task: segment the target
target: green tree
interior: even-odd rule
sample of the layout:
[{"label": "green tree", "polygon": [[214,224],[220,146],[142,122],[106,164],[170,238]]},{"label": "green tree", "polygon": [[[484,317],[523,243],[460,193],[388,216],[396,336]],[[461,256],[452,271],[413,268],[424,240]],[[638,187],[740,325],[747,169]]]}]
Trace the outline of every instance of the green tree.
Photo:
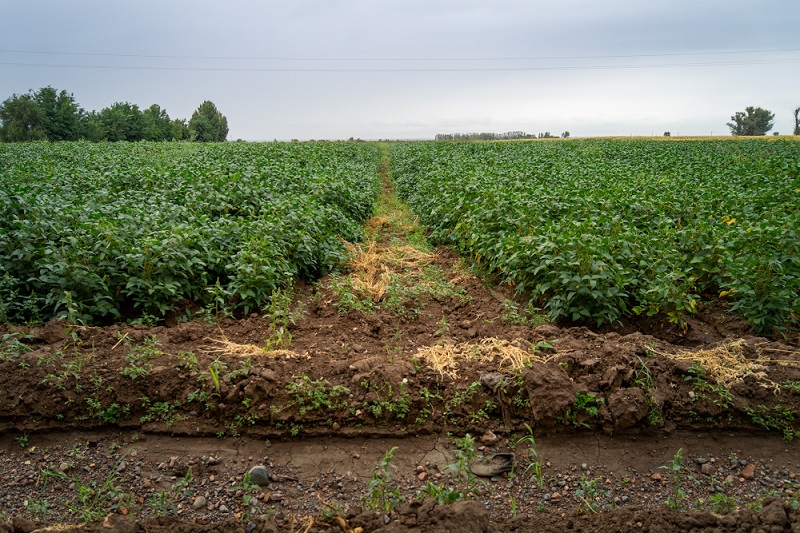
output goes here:
[{"label": "green tree", "polygon": [[747,107],[744,112],[737,112],[730,119],[734,122],[727,123],[732,135],[737,136],[762,136],[772,129],[773,125],[774,114],[767,110],[761,108]]},{"label": "green tree", "polygon": [[143,126],[143,139],[153,141],[163,141],[172,139],[172,123],[165,109],[163,109],[157,104],[153,104],[142,112]]},{"label": "green tree", "polygon": [[43,112],[46,119],[45,127],[47,139],[51,141],[74,141],[83,137],[84,123],[87,114],[77,103],[73,95],[63,90],[59,92],[51,86],[46,86],[31,94],[33,99]]},{"label": "green tree", "polygon": [[101,139],[109,141],[138,141],[144,139],[145,125],[143,114],[139,109],[137,105],[126,102],[117,102],[108,107],[101,110],[97,115],[96,119],[99,129]]},{"label": "green tree", "polygon": [[7,142],[16,142],[42,140],[47,138],[46,124],[47,120],[44,113],[34,100],[31,94],[19,95],[14,94],[3,102],[0,106],[0,140]]},{"label": "green tree", "polygon": [[190,130],[186,120],[177,118],[171,121],[171,139],[177,141],[190,140],[191,136]]},{"label": "green tree", "polygon": [[800,135],[800,107],[799,107],[794,110],[795,125],[794,130],[794,135]]},{"label": "green tree", "polygon": [[191,140],[205,142],[220,142],[225,140],[228,134],[228,126],[226,117],[221,114],[213,102],[205,100],[191,116],[188,126],[191,133]]}]

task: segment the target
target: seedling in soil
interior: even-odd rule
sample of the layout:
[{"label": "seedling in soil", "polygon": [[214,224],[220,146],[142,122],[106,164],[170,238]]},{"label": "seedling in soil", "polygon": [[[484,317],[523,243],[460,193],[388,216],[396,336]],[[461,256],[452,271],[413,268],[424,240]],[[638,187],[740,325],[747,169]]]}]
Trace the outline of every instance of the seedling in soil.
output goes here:
[{"label": "seedling in soil", "polygon": [[796,429],[794,424],[800,417],[790,408],[785,408],[778,404],[771,409],[763,405],[759,405],[757,409],[747,408],[746,411],[753,423],[769,431],[776,430],[782,432],[784,438],[788,443],[798,436],[798,429]]},{"label": "seedling in soil", "polygon": [[393,455],[398,448],[394,447],[385,452],[384,457],[378,462],[375,468],[370,482],[367,487],[367,494],[362,497],[363,504],[367,507],[387,512],[398,507],[403,501],[399,487],[392,485],[393,471],[398,468],[392,464]]},{"label": "seedling in soil", "polygon": [[597,396],[591,393],[583,393],[577,392],[572,406],[568,406],[562,415],[558,417],[557,421],[563,424],[569,424],[575,427],[581,427],[590,428],[591,426],[581,418],[588,417],[589,419],[596,418],[599,414],[599,406],[604,403],[604,399]]},{"label": "seedling in soil", "polygon": [[305,414],[309,412],[322,409],[333,410],[340,409],[346,406],[346,402],[339,398],[348,397],[352,395],[348,388],[341,385],[336,385],[332,386],[325,380],[311,380],[306,374],[302,374],[297,380],[288,384],[286,388],[295,399],[299,407],[300,414]]},{"label": "seedling in soil", "polygon": [[[708,377],[705,370],[700,362],[696,362],[691,365],[687,371],[690,375],[685,378],[686,381],[691,381],[694,387],[699,393],[694,396],[694,401],[703,400],[710,400],[716,405],[724,409],[730,409],[733,405],[733,396],[729,389],[720,384],[712,384],[708,382]],[[706,393],[712,393],[714,397],[709,397]]]},{"label": "seedling in soil", "polygon": [[729,514],[736,510],[738,503],[737,499],[732,496],[728,496],[718,493],[710,497],[708,501],[713,512],[724,515]]},{"label": "seedling in soil", "polygon": [[521,437],[513,444],[514,449],[521,444],[528,444],[527,456],[530,462],[523,473],[523,476],[531,472],[531,481],[535,480],[540,488],[544,488],[545,482],[543,471],[542,463],[539,458],[535,440],[533,430],[526,422],[525,425],[528,434]]},{"label": "seedling in soil", "polygon": [[129,364],[121,370],[121,374],[129,377],[134,380],[140,378],[148,376],[153,366],[151,360],[164,354],[159,348],[160,344],[156,336],[152,336],[145,339],[143,343],[138,346],[130,347],[130,340],[125,336],[122,341],[131,348],[126,358]]},{"label": "seedling in soil", "polygon": [[640,366],[634,372],[633,385],[641,389],[645,392],[646,400],[649,409],[647,419],[650,425],[654,427],[660,426],[663,421],[663,416],[660,405],[656,401],[654,395],[655,386],[651,371],[641,357],[637,356]]},{"label": "seedling in soil", "polygon": [[682,447],[676,453],[671,462],[666,465],[661,466],[660,468],[668,471],[671,484],[672,485],[669,497],[665,501],[666,505],[673,510],[680,510],[683,506],[682,502],[686,497],[686,493],[683,487],[683,483],[686,477],[685,468],[682,459]]},{"label": "seedling in soil", "polygon": [[578,488],[575,491],[575,495],[581,500],[580,511],[595,514],[601,506],[598,502],[601,496],[608,496],[607,491],[601,489],[598,485],[599,478],[590,480],[584,475],[580,479]]}]

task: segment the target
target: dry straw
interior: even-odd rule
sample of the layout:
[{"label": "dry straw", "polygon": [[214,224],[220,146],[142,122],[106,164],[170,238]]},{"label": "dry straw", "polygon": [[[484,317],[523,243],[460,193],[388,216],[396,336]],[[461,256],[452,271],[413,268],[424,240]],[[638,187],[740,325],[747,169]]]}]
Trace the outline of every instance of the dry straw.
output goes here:
[{"label": "dry straw", "polygon": [[658,351],[651,348],[652,353],[677,361],[699,362],[706,374],[724,387],[729,388],[749,377],[756,379],[762,386],[779,390],[779,386],[767,377],[767,369],[769,364],[776,364],[786,366],[800,366],[800,360],[782,359],[770,359],[762,354],[766,351],[781,351],[800,356],[800,352],[793,352],[786,350],[778,350],[754,346],[757,357],[748,359],[744,353],[748,343],[743,339],[738,339],[709,348],[695,351],[683,351],[673,354]]},{"label": "dry straw", "polygon": [[381,246],[375,240],[364,246],[344,242],[350,256],[350,277],[354,290],[361,295],[377,302],[382,299],[391,283],[392,279],[392,271],[389,266],[404,269],[418,269],[434,260],[434,256],[406,245],[402,246]]},{"label": "dry straw", "polygon": [[519,347],[530,343],[520,340],[512,342],[495,338],[484,338],[478,343],[461,343],[456,345],[449,343],[443,343],[418,349],[418,355],[430,365],[432,369],[443,377],[447,377],[453,380],[458,379],[458,364],[460,360],[471,360],[480,359],[491,361],[499,359],[498,370],[508,368],[513,371],[518,371],[532,363],[546,363],[554,358],[555,354],[545,357],[538,355],[535,348],[525,349]]},{"label": "dry straw", "polygon": [[290,350],[271,350],[251,344],[241,344],[230,341],[221,330],[222,339],[205,338],[216,346],[205,348],[206,353],[245,358],[252,357],[262,357],[273,358],[284,357],[289,358],[300,357],[300,355]]}]

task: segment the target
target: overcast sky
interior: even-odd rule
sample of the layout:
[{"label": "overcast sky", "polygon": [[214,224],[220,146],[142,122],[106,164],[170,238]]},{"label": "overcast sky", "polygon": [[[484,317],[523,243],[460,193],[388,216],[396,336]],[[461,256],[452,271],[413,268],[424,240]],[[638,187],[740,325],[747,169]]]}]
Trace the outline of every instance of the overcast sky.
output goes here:
[{"label": "overcast sky", "polygon": [[634,2],[630,0],[353,0],[216,1],[2,0],[3,25],[0,37],[0,99],[48,85],[71,92],[84,108],[98,110],[120,100],[145,107],[158,102],[172,117],[188,118],[204,99],[212,100],[228,119],[231,139],[261,140],[365,138],[432,138],[436,133],[522,130],[530,133],[571,131],[572,136],[673,134],[690,135],[729,134],[726,124],[734,112],[752,104],[775,112],[775,132],[792,133],[793,109],[800,106],[800,5],[797,0],[651,0]]}]

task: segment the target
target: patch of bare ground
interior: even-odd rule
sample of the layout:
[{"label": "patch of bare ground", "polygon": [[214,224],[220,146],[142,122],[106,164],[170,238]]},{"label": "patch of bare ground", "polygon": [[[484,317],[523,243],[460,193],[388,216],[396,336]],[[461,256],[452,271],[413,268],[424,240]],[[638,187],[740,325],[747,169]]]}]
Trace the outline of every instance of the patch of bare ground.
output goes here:
[{"label": "patch of bare ground", "polygon": [[[718,303],[708,303],[683,331],[655,318],[602,330],[554,325],[516,303],[509,290],[483,283],[448,248],[430,249],[412,215],[394,197],[387,182],[379,211],[368,224],[366,242],[350,246],[351,264],[344,271],[276,295],[271,308],[239,319],[208,313],[205,320],[173,321],[161,326],[128,325],[85,327],[53,322],[40,327],[0,326],[3,340],[0,381],[0,531],[41,531],[47,523],[77,524],[68,531],[551,531],[791,530],[800,528],[797,436],[800,425],[800,352],[797,341],[760,339]],[[469,464],[497,453],[514,453],[514,469],[485,479],[473,476]],[[268,477],[260,486],[244,476],[253,465],[265,465]]]}]

